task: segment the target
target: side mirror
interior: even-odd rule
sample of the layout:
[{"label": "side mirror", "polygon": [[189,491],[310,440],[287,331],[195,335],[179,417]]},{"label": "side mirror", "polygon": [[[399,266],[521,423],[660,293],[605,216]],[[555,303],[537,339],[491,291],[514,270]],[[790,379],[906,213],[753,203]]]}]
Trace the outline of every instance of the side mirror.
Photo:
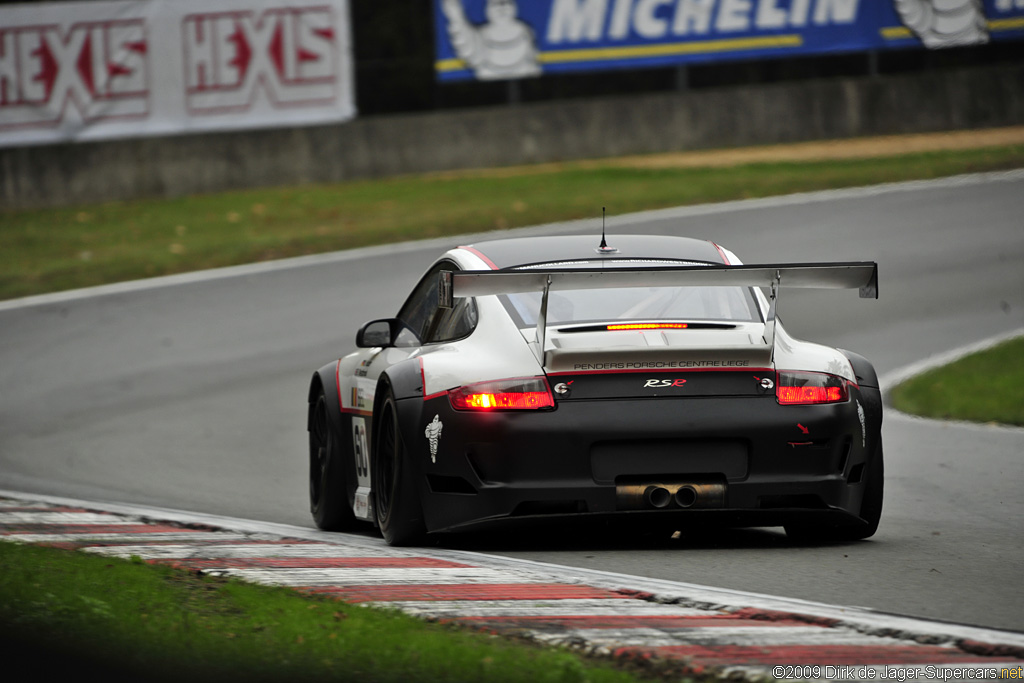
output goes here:
[{"label": "side mirror", "polygon": [[356,337],[356,346],[360,348],[389,347],[394,345],[394,331],[398,326],[398,321],[395,319],[381,319],[369,322],[363,325],[358,331]]}]

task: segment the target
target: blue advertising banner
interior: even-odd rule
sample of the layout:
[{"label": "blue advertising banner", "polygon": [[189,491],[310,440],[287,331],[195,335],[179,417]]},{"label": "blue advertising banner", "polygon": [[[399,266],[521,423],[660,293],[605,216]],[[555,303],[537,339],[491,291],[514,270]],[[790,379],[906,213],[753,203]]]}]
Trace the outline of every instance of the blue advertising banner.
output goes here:
[{"label": "blue advertising banner", "polygon": [[791,57],[817,54],[922,47],[934,49],[1024,38],[1024,0],[434,0],[436,43],[436,74],[440,81],[514,79],[559,73],[664,66],[716,61]]}]

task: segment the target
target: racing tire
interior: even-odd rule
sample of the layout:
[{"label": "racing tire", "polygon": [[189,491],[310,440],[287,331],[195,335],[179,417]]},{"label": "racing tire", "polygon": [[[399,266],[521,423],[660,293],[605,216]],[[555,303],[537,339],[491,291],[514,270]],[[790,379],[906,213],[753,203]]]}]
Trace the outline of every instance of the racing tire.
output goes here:
[{"label": "racing tire", "polygon": [[788,525],[784,526],[788,539],[799,543],[842,542],[866,539],[874,535],[878,527],[882,511],[884,487],[884,463],[882,443],[879,437],[874,456],[869,464],[860,513],[861,522],[840,526],[818,525]]},{"label": "racing tire", "polygon": [[330,531],[348,531],[356,527],[358,522],[348,501],[345,454],[340,439],[332,426],[328,413],[328,406],[322,387],[315,401],[310,404],[308,429],[309,433],[309,488],[311,513],[318,528]]},{"label": "racing tire", "polygon": [[400,432],[397,405],[392,391],[388,386],[374,430],[373,473],[374,508],[378,525],[385,540],[390,546],[410,546],[422,544],[426,536],[426,527],[423,519],[422,508]]}]

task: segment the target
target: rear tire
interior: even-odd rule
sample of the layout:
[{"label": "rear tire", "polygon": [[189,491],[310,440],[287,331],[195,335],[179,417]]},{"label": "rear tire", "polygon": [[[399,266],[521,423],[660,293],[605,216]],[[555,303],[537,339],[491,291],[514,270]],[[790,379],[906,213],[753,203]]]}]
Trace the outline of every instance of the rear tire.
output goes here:
[{"label": "rear tire", "polygon": [[392,392],[388,386],[374,431],[373,468],[373,486],[376,518],[382,534],[388,544],[394,546],[421,545],[425,539],[426,533],[420,501],[399,429],[397,405]]},{"label": "rear tire", "polygon": [[790,540],[802,543],[855,541],[868,538],[875,534],[879,524],[883,503],[884,481],[884,463],[882,443],[880,436],[874,456],[868,467],[860,513],[861,522],[842,526],[834,525],[819,525],[805,524],[784,526],[786,533]]},{"label": "rear tire", "polygon": [[340,439],[332,425],[328,413],[328,405],[322,387],[315,400],[309,404],[309,487],[311,513],[318,528],[331,531],[346,531],[354,529],[358,524],[348,500],[347,480],[345,474],[347,465]]}]

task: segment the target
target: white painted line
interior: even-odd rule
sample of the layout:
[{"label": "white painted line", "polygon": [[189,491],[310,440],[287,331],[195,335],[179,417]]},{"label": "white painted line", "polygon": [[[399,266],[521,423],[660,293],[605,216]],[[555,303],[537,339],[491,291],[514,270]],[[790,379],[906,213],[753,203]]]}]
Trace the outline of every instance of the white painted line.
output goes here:
[{"label": "white painted line", "polygon": [[388,601],[365,603],[396,608],[406,613],[441,618],[474,617],[520,617],[524,616],[553,617],[706,617],[726,616],[728,612],[719,612],[655,603],[633,598],[581,599],[515,600]]},{"label": "white painted line", "polygon": [[[40,295],[0,302],[0,312],[36,306],[233,278],[326,264],[336,264],[384,255],[417,251],[439,251],[457,245],[488,239],[593,231],[598,219],[594,218],[552,223],[509,230],[437,238],[371,247],[193,272]],[[671,208],[610,216],[610,223],[635,225],[653,221],[675,220],[740,211],[749,211],[850,199],[858,199],[896,193],[939,190],[993,183],[1024,181],[1024,168],[1006,171],[960,175],[940,179],[909,181],[857,187]]]},{"label": "white painted line", "polygon": [[135,555],[145,559],[238,559],[261,558],[299,558],[312,559],[335,558],[388,558],[394,556],[390,553],[374,550],[351,548],[340,545],[315,543],[311,544],[252,544],[195,546],[191,545],[128,545],[84,548],[85,551],[106,556],[128,557]]},{"label": "white painted line", "polygon": [[52,507],[52,504],[39,501],[33,501],[31,502],[19,500],[0,500],[0,509],[9,508],[40,508],[44,509]]},{"label": "white painted line", "polygon": [[882,386],[883,391],[887,392],[897,385],[913,377],[938,367],[950,364],[968,355],[989,349],[1002,343],[1018,337],[1024,336],[1024,326],[1016,329],[973,342],[942,353],[932,355],[925,359],[891,371],[882,376],[879,381]]},{"label": "white painted line", "polygon": [[535,637],[544,642],[565,642],[575,640],[585,640],[589,644],[612,647],[668,647],[684,645],[701,646],[742,646],[769,647],[793,645],[808,646],[906,646],[907,642],[896,638],[864,635],[850,630],[809,626],[801,627],[744,626],[734,627],[687,628],[679,629],[641,628],[606,629],[567,629],[557,633],[537,631]]},{"label": "white painted line", "polygon": [[155,532],[143,534],[103,533],[53,534],[40,533],[36,534],[23,534],[19,533],[0,535],[0,540],[25,543],[88,542],[112,542],[125,541],[135,543],[146,541],[152,542],[161,540],[172,541],[213,541],[246,540],[248,536],[223,532],[212,533],[198,532],[183,533],[173,532]]},{"label": "white painted line", "polygon": [[549,583],[552,577],[531,575],[524,573],[515,574],[500,569],[470,567],[466,568],[390,568],[335,568],[321,569],[299,568],[266,569],[254,568],[211,570],[204,572],[264,584],[298,586],[335,586],[342,587],[398,585],[444,585]]},{"label": "white painted line", "polygon": [[46,524],[69,525],[92,525],[96,524],[109,525],[131,525],[138,524],[136,520],[126,519],[111,514],[101,513],[54,512],[0,512],[0,524]]},{"label": "white painted line", "polygon": [[918,375],[955,362],[969,355],[989,349],[1009,340],[1024,336],[1024,326],[958,347],[942,353],[932,355],[922,360],[891,371],[879,378],[887,417],[896,417],[904,420],[937,423],[961,428],[991,430],[995,429],[1017,432],[1024,432],[1024,428],[1010,425],[984,424],[959,420],[935,420],[905,413],[892,407],[890,393],[898,385]]}]

